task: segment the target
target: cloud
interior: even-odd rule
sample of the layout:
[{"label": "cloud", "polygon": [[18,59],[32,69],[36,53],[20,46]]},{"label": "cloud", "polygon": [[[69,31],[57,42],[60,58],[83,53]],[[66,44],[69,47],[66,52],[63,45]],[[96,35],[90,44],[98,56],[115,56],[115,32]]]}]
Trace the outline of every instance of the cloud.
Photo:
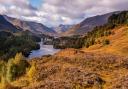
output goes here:
[{"label": "cloud", "polygon": [[5,13],[6,12],[6,8],[2,5],[0,3],[0,9],[1,7],[0,12],[1,13]]},{"label": "cloud", "polygon": [[48,14],[46,15],[50,15],[50,22],[54,22],[52,23],[53,25],[56,24],[60,23],[62,24],[66,24],[66,23],[68,24],[77,23],[84,19],[84,18],[96,15],[98,15],[114,11],[123,10],[127,10],[128,8],[128,0],[116,0],[110,1],[112,0],[44,0],[44,4],[43,2],[41,9],[40,10],[45,12],[46,13]]},{"label": "cloud", "polygon": [[6,1],[4,0],[0,0],[0,9],[2,7],[3,8],[2,11],[3,13],[0,14],[4,14],[15,15],[13,16],[18,15],[20,16],[25,15],[31,15],[32,13],[35,9],[29,4],[28,0],[10,0]]},{"label": "cloud", "polygon": [[[41,6],[38,9],[34,7],[30,4],[30,0],[7,0],[9,1],[4,0],[0,0],[0,9],[1,7],[0,13],[26,20],[41,22],[42,23],[49,26],[53,26],[61,24],[75,24],[83,20],[88,17],[96,15],[98,15],[114,11],[125,10],[127,10],[128,8],[128,0],[41,0],[43,1]],[[38,3],[38,0],[37,1]]]}]

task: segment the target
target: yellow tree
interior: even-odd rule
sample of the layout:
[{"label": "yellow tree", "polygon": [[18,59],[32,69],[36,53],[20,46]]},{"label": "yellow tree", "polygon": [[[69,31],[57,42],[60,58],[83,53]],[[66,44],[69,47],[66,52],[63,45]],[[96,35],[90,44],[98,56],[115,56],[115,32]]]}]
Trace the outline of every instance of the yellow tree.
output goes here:
[{"label": "yellow tree", "polygon": [[22,61],[20,60],[24,60],[25,59],[23,55],[21,54],[23,53],[17,53],[14,59],[14,63],[17,64],[18,64]]},{"label": "yellow tree", "polygon": [[34,80],[34,78],[36,71],[36,64],[34,63],[32,63],[31,67],[28,72],[27,74],[30,80],[30,81]]}]

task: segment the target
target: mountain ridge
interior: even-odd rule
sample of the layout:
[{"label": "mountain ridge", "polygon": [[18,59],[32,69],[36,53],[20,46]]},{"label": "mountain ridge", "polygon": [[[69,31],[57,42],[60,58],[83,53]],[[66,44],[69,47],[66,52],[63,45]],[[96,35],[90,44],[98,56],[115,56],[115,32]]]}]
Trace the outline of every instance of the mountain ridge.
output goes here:
[{"label": "mountain ridge", "polygon": [[31,21],[25,21],[15,18],[14,18],[4,15],[4,16],[6,19],[8,21],[13,24],[13,25],[17,27],[17,26],[23,29],[24,30],[28,30],[36,34],[41,34],[42,33],[43,34],[52,35],[56,33],[53,29],[49,28],[46,26],[40,23],[35,22]]},{"label": "mountain ridge", "polygon": [[74,25],[73,27],[69,29],[65,32],[64,31],[63,36],[67,36],[78,35],[82,35],[93,30],[94,27],[96,26],[105,25],[103,24],[107,23],[107,21],[109,17],[110,16],[115,13],[119,13],[119,11],[115,11],[117,12],[112,12],[101,15],[99,15],[87,18],[78,24]]},{"label": "mountain ridge", "polygon": [[0,31],[5,31],[14,32],[18,32],[22,30],[21,28],[17,27],[16,28],[13,24],[6,20],[4,16],[2,15],[0,15]]}]

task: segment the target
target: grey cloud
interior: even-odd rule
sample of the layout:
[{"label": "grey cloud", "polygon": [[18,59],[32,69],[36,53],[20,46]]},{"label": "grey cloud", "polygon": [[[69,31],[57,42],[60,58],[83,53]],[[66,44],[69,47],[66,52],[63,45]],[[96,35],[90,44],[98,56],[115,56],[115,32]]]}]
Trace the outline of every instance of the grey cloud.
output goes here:
[{"label": "grey cloud", "polygon": [[0,0],[0,6],[1,8],[0,13],[9,14],[7,15],[15,16],[22,19],[28,20],[32,20],[44,23],[44,24],[49,25],[67,24],[72,24],[77,23],[84,19],[84,18],[92,16],[106,13],[114,11],[123,10],[127,10],[128,8],[128,0],[43,0],[42,6],[39,8],[38,9],[33,7],[29,4],[29,0],[10,0],[6,1],[4,0]]}]

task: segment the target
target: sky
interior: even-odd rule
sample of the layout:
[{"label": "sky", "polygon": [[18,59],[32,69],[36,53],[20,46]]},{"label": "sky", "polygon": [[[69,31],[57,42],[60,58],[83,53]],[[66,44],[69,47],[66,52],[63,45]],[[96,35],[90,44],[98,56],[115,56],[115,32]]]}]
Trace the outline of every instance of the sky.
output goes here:
[{"label": "sky", "polygon": [[43,0],[29,0],[30,4],[34,7],[36,8],[40,8],[43,2]]},{"label": "sky", "polygon": [[128,10],[128,0],[0,0],[0,14],[2,14],[6,15],[20,19],[29,21],[33,21],[38,22],[50,27],[54,26],[58,26],[60,24],[76,24],[80,22],[86,18],[89,17],[97,15],[99,15],[115,11]]}]

